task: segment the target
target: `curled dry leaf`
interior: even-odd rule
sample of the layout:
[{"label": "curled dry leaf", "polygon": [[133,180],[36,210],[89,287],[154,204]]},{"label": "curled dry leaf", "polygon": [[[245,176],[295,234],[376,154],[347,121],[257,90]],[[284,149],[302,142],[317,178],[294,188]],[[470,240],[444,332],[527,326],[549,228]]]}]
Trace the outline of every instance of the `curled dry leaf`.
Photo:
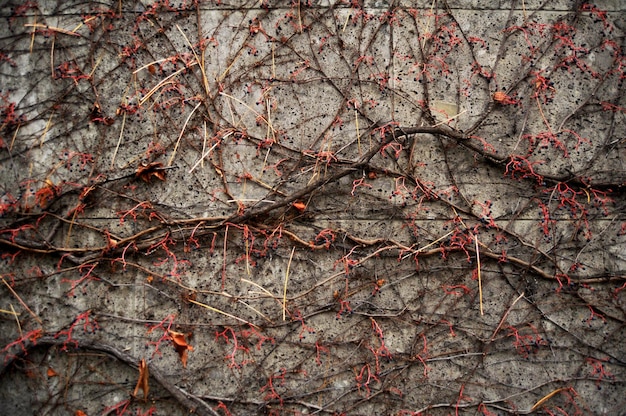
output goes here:
[{"label": "curled dry leaf", "polygon": [[103,124],[108,126],[112,125],[115,121],[113,118],[105,116],[99,104],[96,102],[94,106],[90,115],[91,122]]},{"label": "curled dry leaf", "polygon": [[306,209],[306,205],[304,202],[300,201],[296,201],[291,205],[300,212],[304,212]]},{"label": "curled dry leaf", "polygon": [[175,332],[170,330],[169,335],[174,345],[175,350],[179,355],[184,368],[186,368],[187,359],[187,355],[188,351],[192,351],[193,347],[187,344],[184,333]]},{"label": "curled dry leaf", "polygon": [[498,91],[494,93],[492,97],[494,101],[500,104],[505,105],[514,105],[518,104],[519,101],[514,97],[506,94],[506,93],[502,91]]},{"label": "curled dry leaf", "polygon": [[501,103],[510,98],[505,93],[501,91],[498,91],[494,93],[493,96],[494,101]]},{"label": "curled dry leaf", "polygon": [[164,182],[166,178],[166,173],[163,167],[163,163],[159,162],[150,162],[152,163],[141,162],[136,171],[135,176],[140,179],[149,184],[153,176],[154,177]]},{"label": "curled dry leaf", "polygon": [[146,359],[142,359],[139,364],[139,376],[137,384],[133,392],[133,396],[136,397],[140,388],[143,392],[143,397],[146,401],[149,391],[149,372],[147,364],[145,360]]},{"label": "curled dry leaf", "polygon": [[52,367],[48,367],[47,371],[47,375],[49,378],[58,376],[58,374]]}]

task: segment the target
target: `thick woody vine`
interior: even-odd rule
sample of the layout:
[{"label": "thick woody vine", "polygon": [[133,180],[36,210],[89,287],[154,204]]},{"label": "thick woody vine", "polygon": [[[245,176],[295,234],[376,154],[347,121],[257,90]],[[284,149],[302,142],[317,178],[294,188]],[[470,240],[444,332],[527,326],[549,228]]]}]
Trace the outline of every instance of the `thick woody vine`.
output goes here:
[{"label": "thick woody vine", "polygon": [[[613,15],[590,3],[572,2],[570,12],[545,15],[519,7],[495,15],[487,28],[476,28],[441,1],[419,10],[399,5],[371,9],[353,0],[322,7],[313,2],[253,2],[243,7],[217,2],[162,1],[92,6],[26,2],[1,9],[7,25],[0,48],[0,72],[6,88],[0,93],[2,178],[1,214],[3,363],[0,377],[16,381],[28,376],[48,387],[47,396],[31,408],[112,414],[151,414],[183,408],[202,414],[302,413],[347,414],[526,414],[584,414],[598,412],[598,402],[616,406],[624,385],[624,243],[624,172],[618,160],[624,149],[624,36]],[[91,353],[103,353],[138,381],[129,383],[98,379],[108,390],[85,403],[54,391],[56,378],[78,390],[80,369],[92,369]],[[42,366],[43,357],[75,357],[76,370]],[[37,81],[25,82],[26,67]]]}]

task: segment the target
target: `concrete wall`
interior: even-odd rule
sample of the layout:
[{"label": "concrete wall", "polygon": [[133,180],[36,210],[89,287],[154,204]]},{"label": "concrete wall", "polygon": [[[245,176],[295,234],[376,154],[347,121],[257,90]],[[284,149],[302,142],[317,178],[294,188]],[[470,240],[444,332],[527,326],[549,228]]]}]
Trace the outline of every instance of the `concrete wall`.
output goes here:
[{"label": "concrete wall", "polygon": [[521,1],[402,2],[372,1],[202,1],[54,2],[42,1],[3,4],[0,49],[0,147],[1,345],[0,399],[7,414],[311,414],[619,414],[624,407],[624,326],[626,250],[625,182],[624,6],[621,2]]}]

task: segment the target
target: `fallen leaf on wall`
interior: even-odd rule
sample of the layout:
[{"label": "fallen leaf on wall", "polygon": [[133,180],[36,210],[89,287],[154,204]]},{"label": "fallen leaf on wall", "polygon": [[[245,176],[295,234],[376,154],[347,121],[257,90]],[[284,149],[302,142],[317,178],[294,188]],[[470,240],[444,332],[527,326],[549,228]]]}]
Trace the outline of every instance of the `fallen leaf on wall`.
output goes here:
[{"label": "fallen leaf on wall", "polygon": [[300,212],[304,212],[306,209],[306,205],[304,202],[300,201],[295,201],[292,205],[294,208]]},{"label": "fallen leaf on wall", "polygon": [[147,397],[149,392],[149,371],[145,359],[142,359],[139,364],[139,376],[138,381],[133,393],[133,396],[136,397],[140,388],[143,392],[143,396],[144,400],[148,398]]},{"label": "fallen leaf on wall", "polygon": [[140,179],[147,183],[149,183],[153,177],[165,182],[166,177],[166,173],[163,167],[163,163],[159,162],[153,162],[149,163],[141,162],[136,171],[135,176]]},{"label": "fallen leaf on wall", "polygon": [[108,126],[112,125],[115,121],[113,118],[107,117],[104,114],[99,104],[94,102],[94,106],[90,115],[91,122],[103,124]]},{"label": "fallen leaf on wall", "polygon": [[187,342],[185,339],[185,334],[173,331],[169,331],[170,338],[171,338],[174,345],[175,350],[179,355],[184,368],[186,368],[187,359],[187,355],[188,351],[192,351],[193,347],[187,344]]}]

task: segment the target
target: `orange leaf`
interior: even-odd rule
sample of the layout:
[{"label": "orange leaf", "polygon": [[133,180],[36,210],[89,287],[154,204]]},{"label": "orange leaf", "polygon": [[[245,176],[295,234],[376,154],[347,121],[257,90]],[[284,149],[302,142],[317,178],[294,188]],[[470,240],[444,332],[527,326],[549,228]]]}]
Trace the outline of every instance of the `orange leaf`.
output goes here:
[{"label": "orange leaf", "polygon": [[496,91],[493,95],[494,102],[495,101],[501,103],[510,98],[510,97],[503,92],[501,91]]},{"label": "orange leaf", "polygon": [[149,390],[149,372],[147,364],[145,360],[146,359],[142,359],[139,364],[139,376],[138,381],[133,393],[133,396],[136,397],[140,388],[143,392],[143,396],[144,400],[147,399],[148,394]]},{"label": "orange leaf", "polygon": [[294,208],[301,212],[304,212],[306,208],[306,204],[304,202],[300,201],[296,201],[292,204]]},{"label": "orange leaf", "polygon": [[169,335],[174,345],[175,350],[179,355],[184,368],[186,368],[187,359],[187,355],[188,351],[192,351],[193,347],[187,344],[185,338],[185,334],[169,330]]},{"label": "orange leaf", "polygon": [[74,416],[86,416],[88,415],[84,412],[80,410],[76,410],[74,414]]},{"label": "orange leaf", "polygon": [[41,208],[45,208],[49,202],[50,202],[57,196],[59,189],[53,182],[46,178],[45,182],[45,186],[39,189],[35,194],[35,198],[37,205],[41,207]]},{"label": "orange leaf", "polygon": [[148,163],[142,162],[138,167],[135,174],[136,177],[142,179],[144,182],[149,183],[153,177],[165,182],[166,177],[166,173],[163,167],[163,163],[159,162],[154,162]]},{"label": "orange leaf", "polygon": [[58,376],[58,373],[53,369],[54,368],[48,367],[47,372],[47,376],[50,377],[54,377]]}]

